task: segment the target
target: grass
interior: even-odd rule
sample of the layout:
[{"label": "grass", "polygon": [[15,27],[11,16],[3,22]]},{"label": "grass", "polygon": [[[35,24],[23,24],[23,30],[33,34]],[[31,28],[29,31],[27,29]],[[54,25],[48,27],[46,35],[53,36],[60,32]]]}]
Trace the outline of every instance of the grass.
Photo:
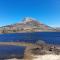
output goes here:
[{"label": "grass", "polygon": [[0,42],[0,45],[10,45],[21,46],[33,46],[35,44],[23,42]]}]

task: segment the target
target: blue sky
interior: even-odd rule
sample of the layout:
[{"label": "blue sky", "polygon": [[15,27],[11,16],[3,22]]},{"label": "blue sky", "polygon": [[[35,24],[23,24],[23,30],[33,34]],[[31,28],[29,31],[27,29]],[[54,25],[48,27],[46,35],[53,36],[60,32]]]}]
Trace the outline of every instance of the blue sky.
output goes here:
[{"label": "blue sky", "polygon": [[17,22],[21,22],[21,20],[25,17],[31,17],[35,18],[40,21],[43,22],[43,23],[48,25],[52,27],[60,27],[60,0],[0,0],[0,26],[2,26],[15,23]]}]

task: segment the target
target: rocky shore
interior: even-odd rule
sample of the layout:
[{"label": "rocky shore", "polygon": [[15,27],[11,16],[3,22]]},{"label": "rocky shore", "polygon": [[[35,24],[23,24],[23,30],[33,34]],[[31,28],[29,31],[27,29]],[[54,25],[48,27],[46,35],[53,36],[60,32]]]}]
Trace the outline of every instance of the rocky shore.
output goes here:
[{"label": "rocky shore", "polygon": [[[49,60],[47,59],[54,60],[58,60],[56,59],[60,60],[60,46],[54,45],[46,44],[43,42],[39,43],[38,43],[31,47],[27,47],[25,51],[25,54],[24,59],[27,60]],[[55,57],[55,58],[54,59],[54,57]]]}]

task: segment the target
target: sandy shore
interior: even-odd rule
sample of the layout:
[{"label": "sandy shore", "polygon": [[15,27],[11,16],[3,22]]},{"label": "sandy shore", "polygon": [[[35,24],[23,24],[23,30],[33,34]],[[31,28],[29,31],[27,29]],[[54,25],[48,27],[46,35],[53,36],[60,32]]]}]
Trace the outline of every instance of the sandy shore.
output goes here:
[{"label": "sandy shore", "polygon": [[7,60],[25,60],[23,59],[18,59],[15,58],[11,59],[4,59]]},{"label": "sandy shore", "polygon": [[60,55],[54,55],[50,54],[52,55],[45,55],[33,56],[36,57],[32,60],[60,60]]},{"label": "sandy shore", "polygon": [[[60,55],[55,55],[49,54],[51,55],[36,55],[32,57],[35,57],[31,60],[60,60]],[[15,58],[11,59],[4,59],[7,60],[25,60],[23,59],[18,59]],[[30,60],[30,59],[29,58],[29,60]]]}]

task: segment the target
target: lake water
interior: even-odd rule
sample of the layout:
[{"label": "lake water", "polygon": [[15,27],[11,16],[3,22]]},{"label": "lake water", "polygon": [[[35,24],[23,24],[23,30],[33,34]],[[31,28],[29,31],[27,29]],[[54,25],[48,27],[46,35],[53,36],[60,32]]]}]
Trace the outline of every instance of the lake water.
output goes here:
[{"label": "lake water", "polygon": [[4,58],[2,59],[9,58],[23,58],[24,54],[25,47],[20,46],[16,46],[8,45],[9,46],[5,45],[0,45],[0,59]]},{"label": "lake water", "polygon": [[[0,42],[23,42],[36,43],[36,41],[41,40],[45,41],[46,43],[53,44],[60,44],[60,32],[34,32],[30,33],[14,33],[10,34],[12,33],[8,34],[0,34]],[[8,57],[11,56],[18,56],[19,57],[24,55],[24,53],[25,47],[19,46],[10,46],[12,45],[8,46],[7,45],[3,46],[5,45],[0,45],[0,58],[4,58],[2,57],[7,58],[8,55]]]},{"label": "lake water", "polygon": [[4,34],[0,34],[0,42],[25,42],[34,43],[39,40],[42,40],[46,42],[46,43],[53,44],[60,44],[60,32],[33,32],[29,33],[16,33]]}]

